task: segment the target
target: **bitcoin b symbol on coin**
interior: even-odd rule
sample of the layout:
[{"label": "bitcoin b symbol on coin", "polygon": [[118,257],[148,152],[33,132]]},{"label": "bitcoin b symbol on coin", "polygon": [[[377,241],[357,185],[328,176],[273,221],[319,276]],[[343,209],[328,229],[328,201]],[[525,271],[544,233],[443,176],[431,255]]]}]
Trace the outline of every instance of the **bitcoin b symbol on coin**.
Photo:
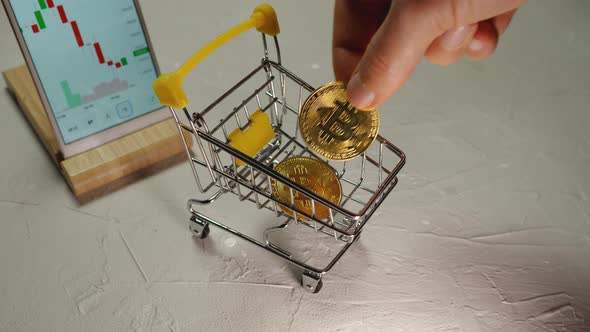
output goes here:
[{"label": "bitcoin b symbol on coin", "polygon": [[296,165],[294,168],[294,173],[298,175],[306,175],[308,173],[306,168],[302,165]]},{"label": "bitcoin b symbol on coin", "polygon": [[[307,168],[303,165],[296,165],[293,169],[292,173],[289,174],[289,179],[294,182],[306,187],[310,184],[309,172]],[[295,202],[306,207],[310,207],[311,203],[308,199],[297,190],[293,190],[293,198]]]},{"label": "bitcoin b symbol on coin", "polygon": [[317,111],[320,115],[321,119],[318,125],[321,130],[319,139],[326,144],[329,144],[335,140],[340,141],[345,141],[350,140],[359,124],[359,120],[357,114],[357,110],[352,107],[348,102],[343,103],[339,99],[334,100],[335,107],[320,107]]},{"label": "bitcoin b symbol on coin", "polygon": [[[294,168],[293,173],[294,173],[290,178],[291,180],[304,186],[308,185],[309,183],[308,173],[309,173],[306,167],[302,165],[296,165]],[[296,199],[299,195],[300,194],[296,191],[295,195]]]}]

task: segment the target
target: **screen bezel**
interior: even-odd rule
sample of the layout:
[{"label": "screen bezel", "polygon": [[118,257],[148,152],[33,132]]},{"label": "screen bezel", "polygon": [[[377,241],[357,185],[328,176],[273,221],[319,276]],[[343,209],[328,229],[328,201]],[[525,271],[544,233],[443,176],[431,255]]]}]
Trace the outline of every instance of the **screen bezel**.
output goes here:
[{"label": "screen bezel", "polygon": [[[49,102],[33,61],[25,40],[20,30],[16,16],[11,5],[10,0],[1,0],[4,7],[24,58],[43,106],[45,112],[49,119],[61,152],[61,158],[69,158],[73,156],[87,151],[157,123],[171,118],[172,116],[168,107],[164,106],[149,113],[134,118],[67,144],[64,143],[61,132],[50,106]],[[160,76],[161,72],[156,58],[149,33],[147,29],[141,8],[138,0],[133,0],[142,31],[145,37],[151,60],[157,76]]]}]

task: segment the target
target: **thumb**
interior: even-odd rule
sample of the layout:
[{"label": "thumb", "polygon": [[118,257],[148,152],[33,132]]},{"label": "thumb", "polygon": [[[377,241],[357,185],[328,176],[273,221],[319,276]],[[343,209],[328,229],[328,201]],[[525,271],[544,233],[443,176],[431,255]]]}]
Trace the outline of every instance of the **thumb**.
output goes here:
[{"label": "thumb", "polygon": [[362,109],[374,109],[399,90],[408,79],[432,42],[439,36],[451,28],[469,25],[501,14],[520,7],[527,0],[497,0],[493,1],[471,0],[445,0],[423,1],[399,0],[393,3],[385,20],[373,37],[350,80],[347,89],[348,97],[352,105]]}]

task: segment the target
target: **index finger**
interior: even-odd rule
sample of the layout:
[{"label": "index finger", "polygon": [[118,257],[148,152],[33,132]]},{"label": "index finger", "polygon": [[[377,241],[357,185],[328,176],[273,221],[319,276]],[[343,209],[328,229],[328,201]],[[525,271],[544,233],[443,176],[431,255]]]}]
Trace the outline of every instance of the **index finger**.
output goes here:
[{"label": "index finger", "polygon": [[391,0],[335,0],[333,29],[332,56],[335,78],[339,81],[347,82],[366,50],[367,46],[375,32],[377,31],[387,15],[391,4]]}]

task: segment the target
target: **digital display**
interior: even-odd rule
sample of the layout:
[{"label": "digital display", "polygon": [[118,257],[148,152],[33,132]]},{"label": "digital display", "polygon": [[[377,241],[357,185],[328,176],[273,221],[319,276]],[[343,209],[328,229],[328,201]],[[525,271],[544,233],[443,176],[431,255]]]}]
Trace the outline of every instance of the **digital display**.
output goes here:
[{"label": "digital display", "polygon": [[137,11],[133,0],[12,0],[11,4],[23,37],[65,144],[71,143],[93,134],[154,111],[162,107],[152,88],[157,75]]}]

